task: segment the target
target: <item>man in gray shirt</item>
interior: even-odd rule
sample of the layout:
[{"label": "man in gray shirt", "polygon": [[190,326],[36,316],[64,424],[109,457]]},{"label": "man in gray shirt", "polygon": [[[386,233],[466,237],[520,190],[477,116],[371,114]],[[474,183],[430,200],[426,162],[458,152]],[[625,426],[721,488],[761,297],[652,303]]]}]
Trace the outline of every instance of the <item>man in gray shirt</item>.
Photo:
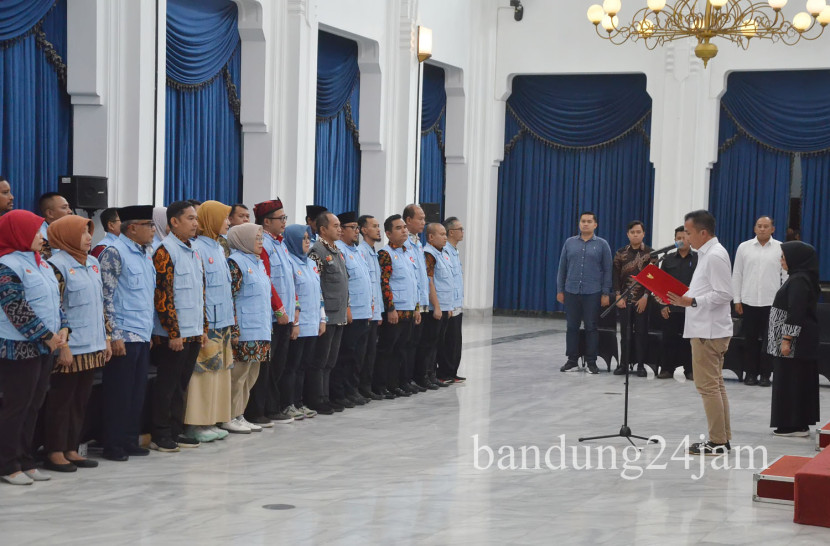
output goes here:
[{"label": "man in gray shirt", "polygon": [[320,276],[321,287],[327,319],[326,332],[317,340],[313,368],[307,371],[304,396],[308,407],[322,413],[328,413],[328,409],[343,411],[345,407],[330,401],[330,376],[337,360],[344,326],[350,321],[349,304],[348,274],[343,255],[334,242],[340,238],[340,222],[336,216],[329,212],[323,212],[315,219],[319,238],[309,251],[309,258],[316,263]]}]

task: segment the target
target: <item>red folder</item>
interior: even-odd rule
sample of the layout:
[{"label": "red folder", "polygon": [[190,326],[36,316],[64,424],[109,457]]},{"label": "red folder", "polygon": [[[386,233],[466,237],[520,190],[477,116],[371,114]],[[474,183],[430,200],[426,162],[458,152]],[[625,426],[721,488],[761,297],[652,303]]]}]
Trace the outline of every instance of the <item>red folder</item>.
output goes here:
[{"label": "red folder", "polygon": [[661,299],[664,303],[669,304],[667,293],[672,292],[680,296],[684,295],[688,290],[687,286],[653,264],[650,264],[637,275],[632,277],[638,282]]}]

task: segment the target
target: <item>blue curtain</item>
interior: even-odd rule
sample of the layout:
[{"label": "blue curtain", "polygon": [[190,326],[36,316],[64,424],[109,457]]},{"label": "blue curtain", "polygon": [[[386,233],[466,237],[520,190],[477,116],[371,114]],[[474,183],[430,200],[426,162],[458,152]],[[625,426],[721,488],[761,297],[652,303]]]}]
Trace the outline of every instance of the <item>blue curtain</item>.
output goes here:
[{"label": "blue curtain", "polygon": [[419,203],[439,203],[441,218],[445,218],[445,189],[446,179],[444,137],[446,126],[446,109],[445,74],[443,69],[430,65],[424,65],[421,116],[420,166],[419,187]]},{"label": "blue curtain", "polygon": [[546,312],[563,310],[556,300],[556,275],[560,253],[565,239],[577,233],[578,214],[589,209],[598,215],[599,227],[596,234],[608,240],[613,251],[627,243],[626,228],[628,222],[635,219],[645,221],[648,241],[653,207],[654,170],[649,160],[649,141],[651,100],[646,91],[645,75],[605,75],[601,76],[522,76],[514,78],[512,94],[508,100],[505,133],[505,156],[499,171],[494,308]]},{"label": "blue curtain", "polygon": [[66,89],[66,43],[67,29],[66,0],[4,0],[0,5],[0,142],[0,174],[9,180],[15,199],[15,208],[35,211],[37,197],[44,192],[57,190],[59,175],[71,174],[72,107]]},{"label": "blue curtain", "polygon": [[241,53],[237,22],[237,7],[231,0],[204,0],[197,2],[186,0],[167,0],[167,62],[165,160],[165,204],[182,199],[217,200],[230,204],[240,201],[242,174],[241,167],[241,126],[239,122],[239,90],[241,78]]},{"label": "blue curtain", "polygon": [[816,246],[820,257],[822,279],[830,279],[830,239],[825,235],[830,227],[830,217],[826,213],[826,203],[830,188],[830,171],[827,157],[830,152],[830,104],[827,100],[827,91],[830,87],[830,71],[751,72],[731,74],[727,82],[727,90],[722,99],[722,112],[719,133],[719,156],[710,178],[710,206],[718,221],[718,237],[733,254],[740,242],[753,236],[752,226],[759,215],[773,215],[781,237],[788,224],[788,219],[792,165],[797,153],[801,153],[802,180],[802,239]]},{"label": "blue curtain", "polygon": [[360,185],[359,108],[360,85],[356,42],[320,30],[318,37],[318,67],[316,117],[315,182],[315,204],[321,204],[336,213],[358,210]]}]

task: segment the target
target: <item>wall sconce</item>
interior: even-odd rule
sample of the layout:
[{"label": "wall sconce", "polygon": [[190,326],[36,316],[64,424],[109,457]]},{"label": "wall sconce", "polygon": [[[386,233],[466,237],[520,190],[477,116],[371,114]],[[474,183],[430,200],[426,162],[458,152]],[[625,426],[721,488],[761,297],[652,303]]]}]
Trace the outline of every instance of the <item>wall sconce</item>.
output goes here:
[{"label": "wall sconce", "polygon": [[418,48],[417,55],[419,62],[423,62],[432,56],[432,29],[418,25]]}]

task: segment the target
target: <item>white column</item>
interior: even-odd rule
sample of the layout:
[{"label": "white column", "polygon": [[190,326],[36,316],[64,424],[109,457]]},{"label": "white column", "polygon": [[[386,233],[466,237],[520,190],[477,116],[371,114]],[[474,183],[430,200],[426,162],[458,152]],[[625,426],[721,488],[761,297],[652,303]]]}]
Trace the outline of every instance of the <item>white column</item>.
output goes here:
[{"label": "white column", "polygon": [[446,166],[445,211],[447,217],[458,216],[462,222],[466,222],[467,218],[459,216],[463,213],[467,215],[467,197],[469,193],[469,171],[466,156],[466,94],[464,84],[464,74],[461,69],[450,67],[444,67],[445,75],[445,90],[447,95],[446,112],[446,129],[444,135]]},{"label": "white column", "polygon": [[358,61],[360,73],[360,114],[359,127],[361,158],[359,213],[373,215],[382,223],[387,215],[385,203],[386,189],[386,171],[387,167],[386,154],[383,144],[383,135],[385,128],[383,121],[383,113],[386,102],[384,98],[383,89],[384,76],[381,67],[381,57],[379,44],[371,40],[358,40]]}]

